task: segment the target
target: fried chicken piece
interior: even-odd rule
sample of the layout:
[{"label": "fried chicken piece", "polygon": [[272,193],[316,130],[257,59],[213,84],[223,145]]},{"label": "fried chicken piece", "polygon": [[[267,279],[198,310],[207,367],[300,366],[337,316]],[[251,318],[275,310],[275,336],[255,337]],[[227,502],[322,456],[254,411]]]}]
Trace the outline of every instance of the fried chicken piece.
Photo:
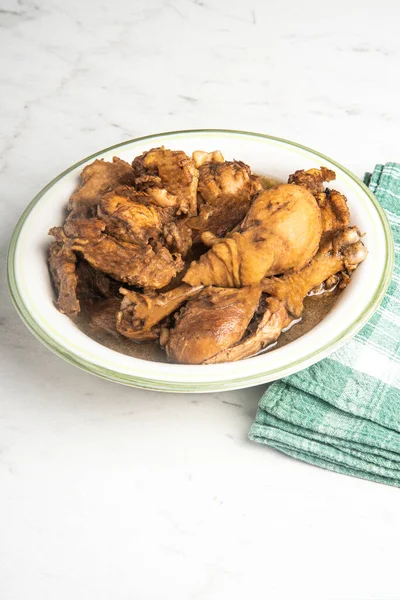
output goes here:
[{"label": "fried chicken piece", "polygon": [[246,214],[255,195],[262,187],[259,179],[251,174],[250,168],[246,165],[237,161],[229,162],[225,161],[220,151],[215,151],[211,153],[196,151],[193,155],[193,159],[199,170],[198,198],[199,212],[197,216],[187,218],[176,224],[178,236],[184,240],[184,244],[176,245],[176,249],[181,248],[182,255],[186,255],[191,245],[200,242],[201,234],[205,231],[210,231],[216,235],[223,236],[234,227],[240,223]]},{"label": "fried chicken piece", "polygon": [[153,149],[134,159],[132,165],[135,176],[135,185],[137,189],[145,191],[153,203],[161,207],[173,207],[177,215],[183,214],[191,216],[197,215],[197,199],[198,171],[192,158],[188,157],[183,151],[171,151],[163,147]]},{"label": "fried chicken piece", "polygon": [[347,204],[347,198],[336,190],[324,189],[324,182],[328,182],[334,180],[336,176],[335,172],[323,167],[319,169],[300,170],[289,176],[288,182],[303,186],[307,189],[315,196],[321,211],[323,232],[333,232],[349,226],[350,222],[350,213]]},{"label": "fried chicken piece", "polygon": [[[321,214],[315,199],[310,192],[299,186],[283,184],[263,192],[256,198],[238,231],[228,234],[224,239],[213,239],[212,248],[197,261],[192,263],[182,281],[191,285],[213,285],[221,287],[239,287],[257,284],[266,276],[282,273],[290,269],[299,270],[307,264],[318,250],[322,231]],[[203,240],[209,241],[210,236],[203,236]]]},{"label": "fried chicken piece", "polygon": [[282,302],[274,298],[266,298],[265,305],[261,317],[254,332],[247,336],[245,335],[240,342],[220,352],[208,360],[204,361],[204,364],[209,364],[225,362],[230,362],[244,359],[259,353],[272,343],[276,341],[280,335],[283,329],[290,321],[286,310]]},{"label": "fried chicken piece", "polygon": [[95,208],[104,193],[111,190],[118,184],[134,184],[134,172],[131,165],[115,156],[111,163],[103,160],[96,160],[84,168],[81,174],[81,185],[71,196],[68,205],[68,209],[73,212],[69,217],[87,218],[95,215]]},{"label": "fried chicken piece", "polygon": [[328,189],[316,195],[316,199],[321,211],[323,230],[324,233],[333,232],[340,230],[349,226],[350,222],[350,212],[347,205],[347,201],[346,197],[335,190]]},{"label": "fried chicken piece", "polygon": [[306,171],[302,170],[298,170],[293,174],[289,175],[288,182],[290,184],[295,184],[304,187],[314,195],[324,192],[324,182],[328,182],[334,180],[336,176],[335,172],[326,168],[321,165],[320,169],[313,168]]},{"label": "fried chicken piece", "polygon": [[169,333],[165,348],[169,359],[179,363],[190,364],[200,364],[228,348],[240,340],[245,332],[248,325],[259,302],[261,292],[259,286],[238,289],[232,289],[208,287],[200,292],[197,297],[189,301],[176,318],[175,328],[169,329]]},{"label": "fried chicken piece", "polygon": [[309,291],[329,279],[334,275],[343,271],[349,274],[367,257],[367,249],[361,241],[360,231],[356,227],[350,227],[326,238],[321,244],[319,251],[310,263],[297,273],[265,279],[261,282],[262,290],[282,301],[290,314],[294,317],[299,317],[303,310],[303,301]]},{"label": "fried chicken piece", "polygon": [[64,246],[63,242],[58,237],[58,241],[53,242],[50,247],[49,254],[49,268],[53,284],[57,295],[57,299],[54,304],[60,312],[72,318],[76,317],[80,310],[80,304],[77,295],[78,278],[76,272],[76,263],[77,261],[75,253],[68,247]]},{"label": "fried chicken piece", "polygon": [[157,289],[166,286],[184,266],[183,262],[179,255],[172,255],[161,243],[155,243],[152,248],[149,244],[137,243],[130,243],[119,240],[105,233],[106,224],[101,219],[77,219],[66,222],[63,232],[65,242],[74,252],[80,252],[92,267],[108,274],[115,279],[132,285]]},{"label": "fried chicken piece", "polygon": [[195,159],[202,164],[199,169],[199,182],[198,186],[199,198],[199,215],[186,220],[187,225],[193,230],[193,242],[198,242],[202,233],[209,230],[216,235],[223,236],[241,222],[247,213],[255,195],[263,189],[259,178],[251,174],[250,167],[241,161],[224,161],[221,153],[217,151],[210,154],[195,152],[193,156],[200,154],[205,156]]},{"label": "fried chicken piece", "polygon": [[162,220],[157,208],[151,205],[148,206],[137,201],[132,200],[115,192],[111,192],[103,196],[98,207],[98,213],[105,224],[107,233],[121,241],[136,243],[141,242],[146,243],[151,239],[155,240],[159,239],[162,231]]},{"label": "fried chicken piece", "polygon": [[193,287],[184,284],[164,293],[148,292],[145,294],[121,288],[120,292],[124,297],[117,318],[117,330],[123,335],[128,338],[136,340],[149,340],[158,339],[160,332],[160,322],[162,321],[176,310],[191,297],[199,293],[202,288],[201,286]]},{"label": "fried chicken piece", "polygon": [[207,161],[199,168],[199,174],[198,191],[204,201],[211,206],[219,206],[221,203],[226,204],[229,202],[242,202],[248,206],[252,195],[257,192],[262,190],[262,186],[258,178],[251,174],[250,167],[241,161],[229,161],[219,162]]}]

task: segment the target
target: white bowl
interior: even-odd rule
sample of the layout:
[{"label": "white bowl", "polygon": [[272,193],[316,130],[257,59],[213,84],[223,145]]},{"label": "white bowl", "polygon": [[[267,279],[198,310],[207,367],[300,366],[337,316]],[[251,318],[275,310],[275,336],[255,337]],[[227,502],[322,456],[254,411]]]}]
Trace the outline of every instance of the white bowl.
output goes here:
[{"label": "white bowl", "polygon": [[[37,195],[24,212],[17,225],[11,241],[8,260],[8,274],[10,291],[16,307],[27,326],[45,345],[69,362],[101,377],[132,386],[169,392],[205,392],[243,388],[274,380],[298,371],[320,360],[339,348],[363,326],[378,307],[389,284],[393,263],[393,241],[386,216],[374,196],[358,178],[334,161],[315,151],[295,143],[265,135],[246,132],[221,130],[195,130],[158,134],[129,141],[101,151],[72,166],[53,180]],[[47,234],[50,227],[62,223],[66,203],[77,184],[82,168],[96,158],[110,159],[115,155],[129,162],[140,153],[160,145],[189,153],[198,149],[209,151],[220,149],[227,160],[239,159],[250,165],[253,172],[270,175],[284,181],[296,169],[307,169],[323,165],[334,170],[337,176],[334,187],[347,196],[353,223],[366,233],[365,242],[369,252],[368,257],[355,273],[351,285],[343,291],[333,309],[315,328],[288,345],[258,356],[237,362],[212,365],[183,365],[151,362],[124,355],[104,347],[80,331],[69,318],[58,312],[53,303],[54,297],[47,266],[47,252],[50,240]]]}]

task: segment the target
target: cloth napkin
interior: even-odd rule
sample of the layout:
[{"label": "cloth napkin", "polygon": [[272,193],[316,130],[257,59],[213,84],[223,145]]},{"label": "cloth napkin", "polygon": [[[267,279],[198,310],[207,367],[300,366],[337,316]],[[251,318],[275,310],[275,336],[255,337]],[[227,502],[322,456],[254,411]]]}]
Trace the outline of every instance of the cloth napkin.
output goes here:
[{"label": "cloth napkin", "polygon": [[395,246],[395,266],[392,280],[381,306],[371,319],[355,337],[336,353],[307,369],[272,384],[261,399],[255,421],[249,432],[250,439],[273,447],[289,455],[315,465],[338,472],[400,487],[400,164],[376,165],[373,174],[366,174],[365,181],[385,210],[393,231]]}]

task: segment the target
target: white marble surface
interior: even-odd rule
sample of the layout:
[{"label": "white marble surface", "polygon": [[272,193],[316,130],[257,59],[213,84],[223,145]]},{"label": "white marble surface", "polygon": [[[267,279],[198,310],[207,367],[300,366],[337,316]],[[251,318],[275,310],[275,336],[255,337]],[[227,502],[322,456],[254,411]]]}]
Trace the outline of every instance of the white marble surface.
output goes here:
[{"label": "white marble surface", "polygon": [[[19,321],[2,283],[0,303],[2,340],[0,423],[0,600],[129,600],[212,600],[253,598],[325,600],[392,600],[400,598],[399,570],[400,490],[315,469],[246,440],[262,388],[194,397],[143,392],[108,383],[73,368],[40,345]],[[360,175],[379,161],[400,160],[399,37],[400,8],[397,0],[319,2],[208,0],[116,0],[112,1],[0,0],[1,253],[4,258],[10,233],[24,206],[49,179],[78,159],[108,145],[151,132],[198,127],[220,127],[260,131],[299,141],[332,156]]]}]

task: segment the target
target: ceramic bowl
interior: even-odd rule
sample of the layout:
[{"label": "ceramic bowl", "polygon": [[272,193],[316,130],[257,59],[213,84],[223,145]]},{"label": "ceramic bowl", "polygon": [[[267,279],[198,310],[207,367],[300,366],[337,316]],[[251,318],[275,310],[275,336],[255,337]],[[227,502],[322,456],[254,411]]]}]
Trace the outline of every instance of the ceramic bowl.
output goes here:
[{"label": "ceramic bowl", "polygon": [[[128,141],[100,151],[70,167],[47,185],[32,201],[22,215],[14,231],[9,250],[8,273],[10,291],[17,310],[27,326],[45,345],[67,361],[87,371],[109,380],[136,387],[171,392],[205,392],[229,390],[252,386],[280,378],[305,368],[334,352],[362,327],[378,307],[389,284],[393,262],[393,243],[390,229],[385,214],[374,196],[360,180],[340,164],[315,151],[294,142],[256,133],[221,130],[195,130],[157,134]],[[77,185],[82,168],[96,158],[110,159],[115,155],[129,162],[142,152],[161,145],[189,153],[198,149],[209,151],[220,149],[227,160],[239,159],[250,165],[254,173],[270,175],[284,182],[294,170],[325,166],[334,170],[337,176],[334,187],[347,196],[352,220],[366,235],[364,240],[369,252],[368,257],[355,273],[351,285],[343,291],[331,312],[312,330],[288,345],[258,356],[233,363],[194,366],[151,362],[127,356],[104,347],[81,332],[70,319],[56,311],[47,265],[47,252],[50,240],[47,234],[50,227],[62,223],[67,200]]]}]

